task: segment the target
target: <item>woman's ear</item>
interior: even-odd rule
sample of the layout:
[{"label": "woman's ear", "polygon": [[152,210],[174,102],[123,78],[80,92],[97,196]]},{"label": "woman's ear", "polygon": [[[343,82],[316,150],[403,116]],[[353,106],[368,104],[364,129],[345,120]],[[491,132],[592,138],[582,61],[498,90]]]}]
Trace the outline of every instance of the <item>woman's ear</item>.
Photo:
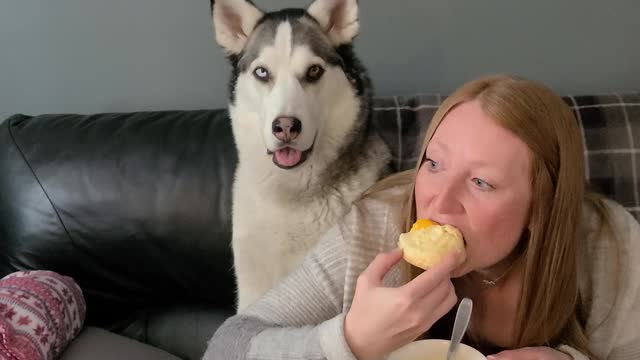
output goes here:
[{"label": "woman's ear", "polygon": [[358,5],[357,0],[316,0],[308,7],[307,11],[320,25],[327,34],[334,46],[350,43],[357,34],[359,29],[358,12]]},{"label": "woman's ear", "polygon": [[212,17],[215,33],[217,43],[224,49],[227,54],[232,54],[237,55],[242,51],[250,35],[259,19],[263,16],[263,13],[251,3],[245,0],[216,0],[212,5]]}]

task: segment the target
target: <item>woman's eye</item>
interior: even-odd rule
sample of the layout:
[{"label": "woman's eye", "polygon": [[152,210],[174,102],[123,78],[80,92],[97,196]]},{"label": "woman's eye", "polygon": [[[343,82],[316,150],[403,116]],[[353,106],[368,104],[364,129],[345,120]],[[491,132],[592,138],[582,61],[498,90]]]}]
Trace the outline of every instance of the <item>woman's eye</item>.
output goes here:
[{"label": "woman's eye", "polygon": [[489,191],[489,190],[493,190],[494,188],[492,185],[485,181],[479,178],[476,178],[472,179],[472,181],[476,186],[482,190]]},{"label": "woman's eye", "polygon": [[257,79],[261,81],[266,82],[269,80],[270,76],[268,70],[263,67],[258,67],[253,71],[254,75]]},{"label": "woman's eye", "polygon": [[431,159],[427,158],[425,161],[425,165],[429,171],[434,171],[438,170],[438,164],[434,161]]},{"label": "woman's eye", "polygon": [[313,65],[308,68],[306,75],[306,78],[308,82],[314,82],[318,80],[323,76],[324,70],[321,66],[317,65]]}]

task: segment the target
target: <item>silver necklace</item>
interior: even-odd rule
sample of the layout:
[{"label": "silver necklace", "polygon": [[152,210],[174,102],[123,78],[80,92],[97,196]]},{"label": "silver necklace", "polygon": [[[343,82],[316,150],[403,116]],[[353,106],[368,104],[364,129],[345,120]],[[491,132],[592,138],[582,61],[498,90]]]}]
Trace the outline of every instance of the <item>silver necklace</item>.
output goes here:
[{"label": "silver necklace", "polygon": [[512,263],[502,274],[497,277],[493,279],[482,279],[482,283],[487,286],[495,286],[501,279],[507,275],[514,266],[515,265],[517,261],[513,261]]}]

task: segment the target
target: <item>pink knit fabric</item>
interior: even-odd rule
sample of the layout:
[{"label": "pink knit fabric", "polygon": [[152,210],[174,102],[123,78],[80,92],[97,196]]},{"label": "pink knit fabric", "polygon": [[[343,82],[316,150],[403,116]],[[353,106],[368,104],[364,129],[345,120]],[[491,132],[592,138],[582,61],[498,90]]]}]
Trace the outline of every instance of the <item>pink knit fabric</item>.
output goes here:
[{"label": "pink knit fabric", "polygon": [[74,337],[80,332],[86,313],[86,305],[80,288],[71,278],[49,271],[24,271],[10,274],[0,280],[0,360],[49,360],[57,358]]}]

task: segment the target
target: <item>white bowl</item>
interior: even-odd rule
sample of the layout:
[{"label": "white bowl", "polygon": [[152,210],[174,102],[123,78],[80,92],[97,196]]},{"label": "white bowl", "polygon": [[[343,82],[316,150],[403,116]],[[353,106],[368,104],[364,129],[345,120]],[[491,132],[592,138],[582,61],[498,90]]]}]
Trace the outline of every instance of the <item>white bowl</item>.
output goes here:
[{"label": "white bowl", "polygon": [[[446,360],[447,353],[450,340],[429,339],[427,340],[420,340],[408,344],[389,355],[388,360]],[[477,350],[465,344],[460,344],[453,360],[486,360],[485,356]]]}]

